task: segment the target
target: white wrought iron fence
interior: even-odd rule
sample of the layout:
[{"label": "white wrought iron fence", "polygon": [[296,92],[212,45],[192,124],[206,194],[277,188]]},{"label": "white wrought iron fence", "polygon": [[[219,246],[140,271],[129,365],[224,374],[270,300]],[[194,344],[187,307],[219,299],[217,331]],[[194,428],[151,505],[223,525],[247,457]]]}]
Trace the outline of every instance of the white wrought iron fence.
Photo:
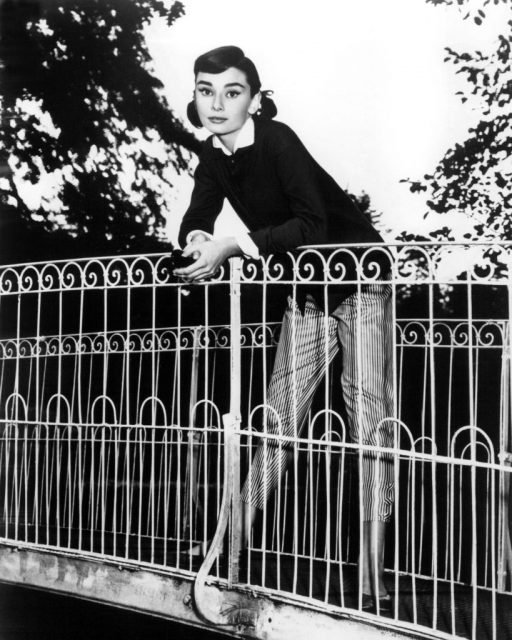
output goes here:
[{"label": "white wrought iron fence", "polygon": [[[450,636],[480,638],[512,637],[512,623],[508,620],[512,562],[509,528],[510,442],[510,249],[508,245],[448,245],[308,248],[296,255],[257,261],[235,260],[212,281],[187,286],[172,275],[172,259],[164,254],[11,266],[0,269],[0,532],[3,542],[56,549],[197,574],[197,595],[208,574],[233,586],[371,618],[362,608],[360,558],[363,505],[359,470],[365,457],[392,461],[395,498],[392,519],[386,530],[385,585],[394,598],[388,624]],[[331,359],[324,345],[323,378],[308,410],[304,428],[287,434],[268,428],[268,391],[287,295],[299,302],[313,287],[328,335],[329,294],[344,286],[360,292],[371,283],[390,286],[394,332],[392,349],[393,407],[385,421],[392,435],[392,446],[351,440],[340,384],[344,353]],[[254,523],[247,550],[241,547],[239,493],[258,447],[285,450],[289,465]],[[189,554],[199,541],[211,548],[205,562]],[[294,334],[291,350],[302,347]]]}]

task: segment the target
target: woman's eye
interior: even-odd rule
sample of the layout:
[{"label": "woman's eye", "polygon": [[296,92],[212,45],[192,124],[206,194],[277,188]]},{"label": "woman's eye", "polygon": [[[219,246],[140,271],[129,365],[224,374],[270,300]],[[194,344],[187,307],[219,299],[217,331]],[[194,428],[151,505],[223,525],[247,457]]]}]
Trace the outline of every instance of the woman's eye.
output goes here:
[{"label": "woman's eye", "polygon": [[208,96],[212,95],[212,91],[210,89],[202,87],[203,88],[198,88],[197,90],[200,94],[204,96]]},{"label": "woman's eye", "polygon": [[228,91],[226,94],[227,97],[230,98],[235,98],[240,95],[240,92],[236,91]]}]

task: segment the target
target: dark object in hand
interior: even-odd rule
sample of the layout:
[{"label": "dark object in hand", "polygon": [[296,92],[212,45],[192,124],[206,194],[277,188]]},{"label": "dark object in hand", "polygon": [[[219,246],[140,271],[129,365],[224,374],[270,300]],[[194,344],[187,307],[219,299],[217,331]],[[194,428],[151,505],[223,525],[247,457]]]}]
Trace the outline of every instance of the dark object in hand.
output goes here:
[{"label": "dark object in hand", "polygon": [[180,249],[176,249],[171,252],[171,257],[173,269],[180,269],[189,266],[195,262],[195,259],[191,256],[183,257],[183,251]]}]

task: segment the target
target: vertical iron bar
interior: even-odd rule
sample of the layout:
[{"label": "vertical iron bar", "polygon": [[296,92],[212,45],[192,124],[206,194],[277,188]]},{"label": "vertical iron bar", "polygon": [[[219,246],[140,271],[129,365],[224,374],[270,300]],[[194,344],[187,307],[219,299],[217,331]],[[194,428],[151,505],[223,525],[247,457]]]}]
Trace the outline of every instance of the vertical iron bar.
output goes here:
[{"label": "vertical iron bar", "polygon": [[229,527],[229,552],[228,583],[230,587],[239,581],[239,558],[241,547],[241,516],[240,493],[240,428],[241,418],[240,414],[241,392],[241,285],[242,259],[237,257],[231,260],[230,265],[231,270],[230,277],[230,368],[231,372],[230,397],[230,413],[235,425],[235,429],[231,443],[232,482],[231,493],[231,515]]}]

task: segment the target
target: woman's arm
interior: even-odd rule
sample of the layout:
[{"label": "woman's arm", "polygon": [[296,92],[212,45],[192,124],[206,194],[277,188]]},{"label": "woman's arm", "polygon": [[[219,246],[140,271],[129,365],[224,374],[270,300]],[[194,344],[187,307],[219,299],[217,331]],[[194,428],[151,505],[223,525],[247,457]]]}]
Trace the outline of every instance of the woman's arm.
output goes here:
[{"label": "woman's arm", "polygon": [[212,239],[215,221],[222,208],[224,195],[208,168],[207,163],[201,159],[194,174],[194,186],[189,207],[184,216],[181,224],[178,238],[180,245],[184,246],[183,257],[191,256],[196,260],[192,265],[175,270],[174,274],[188,281],[197,281],[213,276],[227,258],[241,253],[239,246],[234,238]]},{"label": "woman's arm", "polygon": [[178,239],[180,246],[184,247],[187,243],[187,236],[193,231],[203,231],[211,235],[213,231],[215,221],[221,210],[223,205],[224,195],[210,171],[206,163],[201,158],[194,174],[194,186],[189,207],[186,212],[181,223]]}]

